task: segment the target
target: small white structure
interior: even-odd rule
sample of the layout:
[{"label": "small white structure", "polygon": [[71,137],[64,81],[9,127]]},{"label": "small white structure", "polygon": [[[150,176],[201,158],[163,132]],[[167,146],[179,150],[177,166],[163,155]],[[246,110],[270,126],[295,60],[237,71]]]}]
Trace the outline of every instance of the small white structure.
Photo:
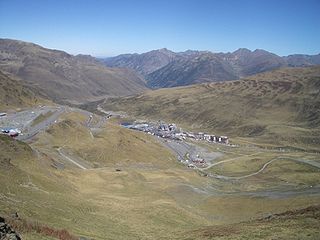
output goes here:
[{"label": "small white structure", "polygon": [[12,137],[16,137],[20,135],[18,134],[21,134],[21,130],[20,130],[16,128],[2,128],[1,131],[2,134],[5,134]]}]

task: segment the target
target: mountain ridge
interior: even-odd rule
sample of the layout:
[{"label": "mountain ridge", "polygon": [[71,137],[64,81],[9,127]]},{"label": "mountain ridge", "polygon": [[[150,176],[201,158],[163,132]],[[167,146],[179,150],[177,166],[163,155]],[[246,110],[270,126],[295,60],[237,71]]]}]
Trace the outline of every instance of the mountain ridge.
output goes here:
[{"label": "mountain ridge", "polygon": [[[134,69],[145,77],[150,88],[156,88],[182,86],[199,83],[233,80],[238,79],[259,73],[268,71],[284,67],[299,67],[316,65],[320,64],[320,54],[316,55],[306,55],[300,54],[290,55],[282,57],[262,49],[257,49],[253,51],[246,48],[240,48],[233,52],[221,53],[215,53],[207,51],[188,50],[184,52],[174,52],[167,49],[160,49],[140,54],[126,54],[101,60],[105,65],[113,67],[122,67]],[[160,63],[150,69],[150,60]],[[166,59],[161,59],[161,52],[166,53]]]},{"label": "mountain ridge", "polygon": [[103,63],[110,67],[124,67],[133,69],[137,71],[142,75],[146,75],[164,66],[170,62],[175,54],[175,53],[165,48],[155,50],[142,54],[136,54],[138,53],[130,54],[124,54],[117,56],[113,58],[102,59]]},{"label": "mountain ridge", "polygon": [[0,70],[21,80],[25,83],[39,90],[53,100],[60,103],[76,103],[100,99],[109,96],[118,96],[129,95],[146,90],[145,81],[141,76],[130,69],[120,68],[110,68],[105,66],[95,58],[87,55],[78,55],[74,56],[63,51],[48,49],[38,45],[21,41],[8,39],[0,39]]}]

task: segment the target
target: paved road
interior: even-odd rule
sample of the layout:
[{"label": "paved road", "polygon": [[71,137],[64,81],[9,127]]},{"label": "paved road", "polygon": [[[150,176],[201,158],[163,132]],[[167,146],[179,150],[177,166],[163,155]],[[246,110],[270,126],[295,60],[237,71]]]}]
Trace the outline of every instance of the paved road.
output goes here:
[{"label": "paved road", "polygon": [[97,107],[97,110],[101,112],[102,113],[106,114],[108,116],[115,116],[122,117],[126,117],[127,115],[126,113],[121,111],[119,112],[107,111],[103,109],[99,104]]},{"label": "paved road", "polygon": [[221,157],[223,154],[219,152],[212,152],[202,147],[195,144],[184,141],[169,140],[161,139],[163,138],[158,138],[161,143],[166,147],[170,149],[177,157],[180,162],[189,166],[191,164],[197,169],[204,169],[202,168],[197,168],[194,163],[193,165],[193,160],[203,159],[206,163],[206,164],[210,164],[213,161],[219,157]]},{"label": "paved road", "polygon": [[54,109],[47,107],[48,111],[54,111],[52,115],[47,118],[43,121],[39,123],[34,126],[32,126],[32,122],[31,122],[24,128],[28,130],[22,134],[24,135],[19,135],[17,138],[18,140],[25,141],[30,139],[40,132],[46,129],[51,125],[58,119],[60,115],[66,111],[66,108],[64,107],[60,107],[56,109]]},{"label": "paved road", "polygon": [[6,116],[0,118],[0,126],[3,127],[8,127],[17,128],[21,130],[23,130],[27,125],[31,124],[34,119],[41,114],[44,114],[49,110],[45,108],[30,108],[32,109],[11,113],[10,113]]},{"label": "paved road", "polygon": [[[16,139],[23,141],[26,141],[31,139],[41,131],[45,130],[46,129],[50,126],[55,123],[55,122],[60,116],[62,114],[66,112],[78,112],[87,116],[88,118],[85,124],[86,128],[99,128],[106,122],[107,118],[105,117],[101,117],[98,123],[94,125],[92,124],[93,114],[90,112],[83,110],[75,108],[71,108],[63,106],[55,107],[51,107],[45,106],[41,108],[41,112],[37,115],[32,114],[33,119],[31,119],[31,120],[20,121],[19,125],[24,131],[23,130],[23,135],[19,135]],[[34,119],[41,113],[44,114],[48,112],[50,111],[54,113],[43,121],[33,126],[32,125],[33,120]],[[33,112],[32,109],[29,110],[22,113],[18,113],[12,116],[14,118],[13,119],[20,115],[25,114],[29,114]]]},{"label": "paved road", "polygon": [[161,142],[168,148],[172,150],[177,156],[179,160],[184,160],[187,153],[189,153],[195,151],[194,147],[187,144],[183,142],[171,141],[166,141],[160,138]]},{"label": "paved road", "polygon": [[[20,140],[25,141],[30,139],[38,133],[46,128],[55,122],[62,113],[65,112],[66,107],[46,106],[32,108],[31,109],[13,113],[8,114],[5,118],[0,119],[0,127],[18,128],[23,132],[16,139]],[[42,114],[44,115],[50,112],[54,113],[43,121],[33,126],[34,120]]]}]

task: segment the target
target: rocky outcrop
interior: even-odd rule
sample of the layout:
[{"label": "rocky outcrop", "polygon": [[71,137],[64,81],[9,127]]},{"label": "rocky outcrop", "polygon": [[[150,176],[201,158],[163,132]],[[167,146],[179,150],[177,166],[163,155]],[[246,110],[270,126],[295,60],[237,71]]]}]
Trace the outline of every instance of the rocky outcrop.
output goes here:
[{"label": "rocky outcrop", "polygon": [[4,218],[0,217],[0,240],[21,240],[21,238],[18,233],[13,230],[10,225],[6,223]]}]

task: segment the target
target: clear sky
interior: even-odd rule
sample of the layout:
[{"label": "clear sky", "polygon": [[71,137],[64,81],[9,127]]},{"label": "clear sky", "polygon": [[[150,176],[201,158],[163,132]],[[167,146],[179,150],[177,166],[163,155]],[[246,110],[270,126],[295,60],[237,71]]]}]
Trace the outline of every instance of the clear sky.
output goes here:
[{"label": "clear sky", "polygon": [[144,52],[165,47],[174,51],[184,51],[188,49],[201,50],[209,50],[215,52],[228,52],[243,47],[253,50],[258,48],[267,50],[282,55],[297,53],[316,54],[320,53],[320,0],[166,0],[19,0],[0,0],[0,37],[23,40],[36,43],[45,47],[63,50],[73,54],[83,53],[98,56],[110,56],[125,53]]}]

